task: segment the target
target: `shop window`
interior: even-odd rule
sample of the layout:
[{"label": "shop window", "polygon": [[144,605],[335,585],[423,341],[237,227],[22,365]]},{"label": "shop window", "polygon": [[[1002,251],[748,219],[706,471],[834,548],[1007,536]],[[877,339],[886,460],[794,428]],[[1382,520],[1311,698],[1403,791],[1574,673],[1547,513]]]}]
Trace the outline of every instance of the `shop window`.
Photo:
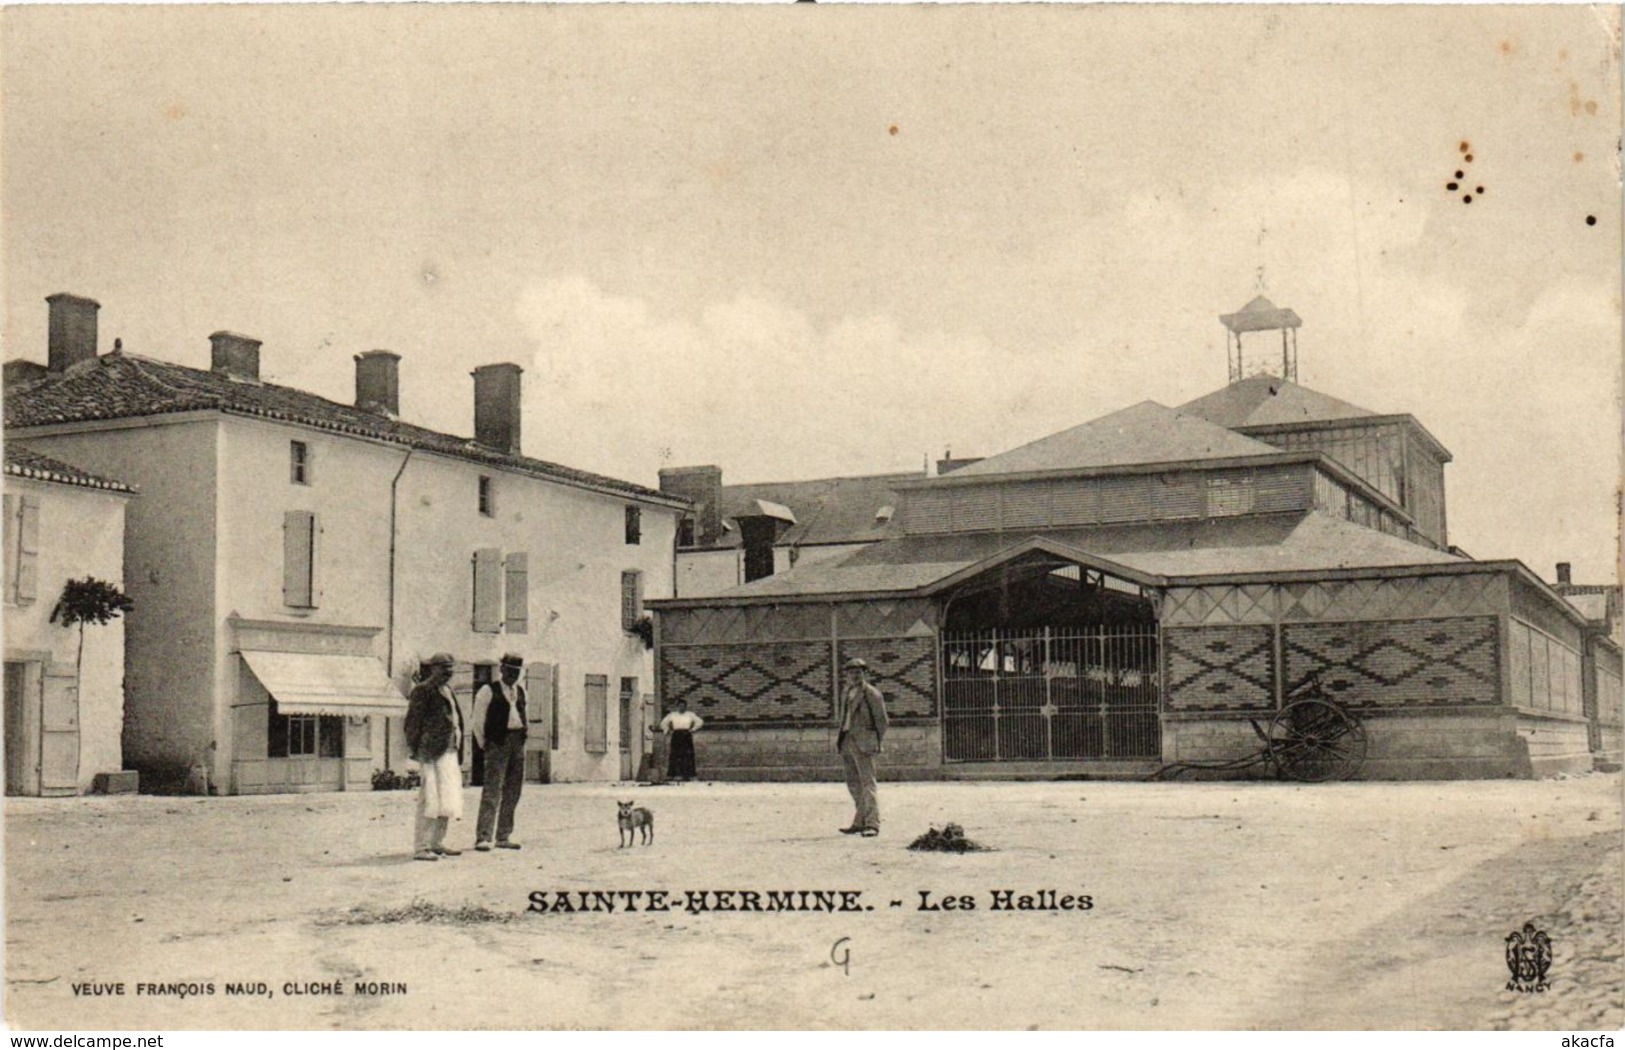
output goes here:
[{"label": "shop window", "polygon": [[344,718],[337,716],[313,715],[281,715],[273,698],[268,708],[268,758],[306,757],[343,758],[343,748]]}]

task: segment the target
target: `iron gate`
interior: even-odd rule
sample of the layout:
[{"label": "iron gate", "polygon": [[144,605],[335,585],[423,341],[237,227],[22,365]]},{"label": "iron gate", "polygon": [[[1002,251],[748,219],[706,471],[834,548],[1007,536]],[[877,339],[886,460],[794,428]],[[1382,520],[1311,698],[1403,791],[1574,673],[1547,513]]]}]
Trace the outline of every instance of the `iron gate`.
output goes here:
[{"label": "iron gate", "polygon": [[1126,760],[1161,757],[1157,632],[1154,625],[1111,626],[944,632],[942,638],[943,735],[946,761],[976,761],[1119,758]]}]

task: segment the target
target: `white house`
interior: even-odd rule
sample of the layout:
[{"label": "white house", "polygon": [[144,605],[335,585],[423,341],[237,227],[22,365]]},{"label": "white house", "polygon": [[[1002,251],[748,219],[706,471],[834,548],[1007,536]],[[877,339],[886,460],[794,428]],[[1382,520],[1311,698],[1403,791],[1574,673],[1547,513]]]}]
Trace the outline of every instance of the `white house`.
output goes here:
[{"label": "white house", "polygon": [[151,774],[174,775],[202,761],[221,792],[365,789],[374,770],[407,766],[399,716],[419,661],[442,649],[459,658],[456,686],[464,706],[503,652],[517,652],[529,662],[532,773],[554,779],[614,780],[635,775],[652,706],[652,657],[637,630],[642,598],[671,595],[676,526],[688,503],[648,488],[521,455],[520,367],[495,363],[474,371],[475,436],[470,440],[398,420],[399,356],[382,350],[358,355],[353,406],[259,380],[260,342],[224,331],[212,335],[212,369],[204,371],[120,351],[96,355],[96,303],[75,296],[54,295],[47,377],[7,393],[6,435],[133,482],[144,496],[130,512],[126,545],[131,595],[138,603],[128,625],[126,762]]},{"label": "white house", "polygon": [[125,627],[123,619],[84,627],[82,653],[79,630],[51,620],[67,581],[88,577],[123,586],[126,506],[134,492],[126,484],[89,473],[8,440],[4,450],[4,565],[3,598],[5,648],[4,717],[5,790],[7,795],[72,795],[90,790],[97,775],[120,772],[124,709],[123,678]]}]

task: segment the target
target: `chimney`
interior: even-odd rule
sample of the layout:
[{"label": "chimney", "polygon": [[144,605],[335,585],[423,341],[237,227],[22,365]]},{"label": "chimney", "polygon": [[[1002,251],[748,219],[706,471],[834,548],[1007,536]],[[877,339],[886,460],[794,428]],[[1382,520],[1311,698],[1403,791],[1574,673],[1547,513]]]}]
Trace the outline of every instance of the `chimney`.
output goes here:
[{"label": "chimney", "polygon": [[721,515],[722,470],[714,465],[687,467],[663,468],[659,469],[659,488],[662,492],[687,499],[693,504],[694,526],[692,539],[695,546],[711,546],[718,542],[722,533]]},{"label": "chimney", "polygon": [[1565,562],[1558,562],[1556,568],[1557,582],[1559,586],[1569,586],[1572,584],[1571,573],[1571,563]]},{"label": "chimney", "polygon": [[97,313],[100,304],[90,299],[66,293],[58,293],[45,297],[49,307],[48,347],[48,370],[52,373],[59,373],[78,363],[95,358],[97,354]]},{"label": "chimney", "polygon": [[475,441],[485,446],[516,455],[521,454],[521,367],[510,362],[480,366],[473,371],[475,390]]},{"label": "chimney", "polygon": [[355,355],[355,404],[360,410],[399,417],[399,389],[398,368],[400,356],[390,351],[379,349]]},{"label": "chimney", "polygon": [[210,335],[211,347],[211,370],[237,380],[258,383],[259,379],[259,358],[261,341],[224,331],[220,331]]}]

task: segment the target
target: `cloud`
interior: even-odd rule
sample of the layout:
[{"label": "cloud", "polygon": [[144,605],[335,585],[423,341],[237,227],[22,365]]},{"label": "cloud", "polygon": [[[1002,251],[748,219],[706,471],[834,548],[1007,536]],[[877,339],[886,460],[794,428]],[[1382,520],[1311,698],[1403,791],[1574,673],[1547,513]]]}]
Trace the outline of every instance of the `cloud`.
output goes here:
[{"label": "cloud", "polygon": [[1004,382],[996,349],[985,341],[941,333],[906,333],[885,316],[848,318],[821,326],[793,307],[742,293],[707,306],[694,317],[660,317],[641,299],[611,294],[583,277],[535,281],[518,297],[517,317],[534,346],[526,410],[535,436],[530,453],[628,477],[645,476],[651,464],[718,463],[735,481],[914,468],[945,439],[990,446],[999,431],[995,421],[1035,392],[1024,382]]}]

